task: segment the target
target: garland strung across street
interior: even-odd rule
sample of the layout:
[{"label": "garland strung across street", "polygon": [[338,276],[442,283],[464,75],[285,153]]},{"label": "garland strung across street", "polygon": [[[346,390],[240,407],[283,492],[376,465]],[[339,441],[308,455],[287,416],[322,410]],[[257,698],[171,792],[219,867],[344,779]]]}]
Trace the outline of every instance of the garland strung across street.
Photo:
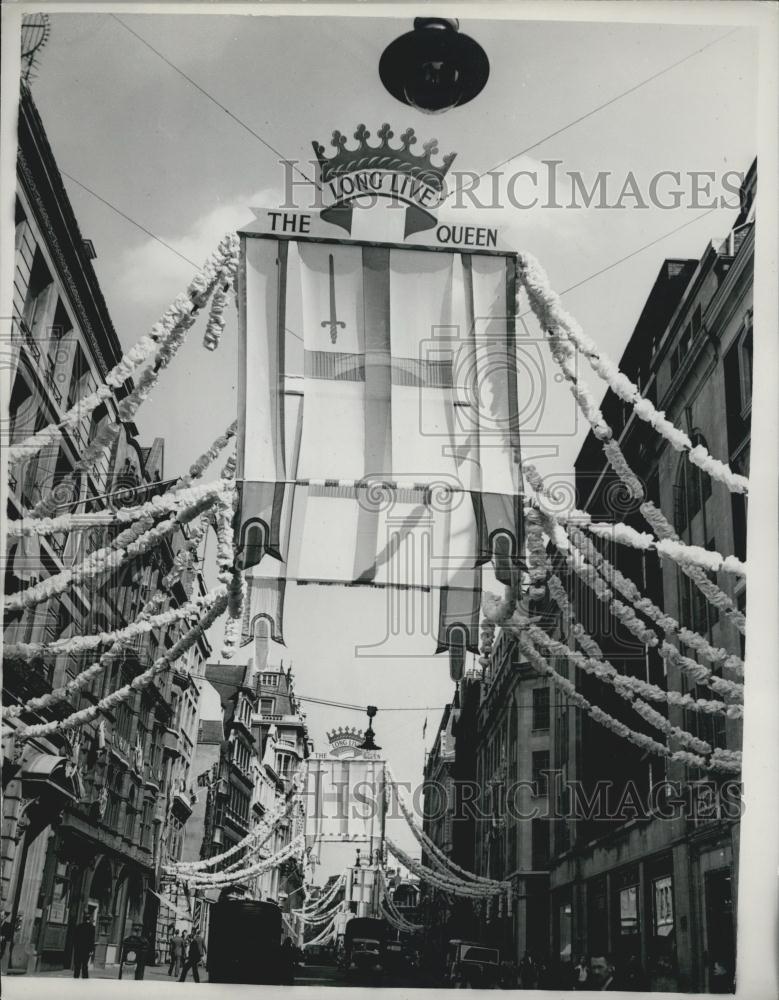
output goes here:
[{"label": "garland strung across street", "polygon": [[295,855],[303,855],[305,844],[303,834],[299,834],[286,845],[270,857],[238,870],[221,873],[197,873],[189,874],[177,873],[176,878],[184,885],[190,889],[198,887],[227,886],[245,882],[270,869],[276,868],[286,860]]},{"label": "garland strung across street", "polygon": [[[641,395],[639,388],[586,336],[577,322],[563,307],[559,297],[551,288],[547,275],[536,259],[531,254],[517,254],[520,281],[526,290],[531,307],[542,327],[551,336],[565,342],[566,354],[577,351],[585,356],[593,371],[606,382],[615,394],[631,405],[638,418],[648,423],[676,450],[684,453],[689,460],[712,478],[724,484],[730,492],[748,494],[749,480],[732,472],[726,464],[713,458],[702,445],[693,446],[690,437],[666,418],[664,413],[656,410],[653,403]],[[601,427],[606,425],[601,416]]]},{"label": "garland strung across street", "polygon": [[[577,552],[569,546],[567,533],[558,525],[550,525],[552,542],[579,578],[595,593],[596,597],[607,605],[611,614],[647,647],[657,647],[663,658],[671,660],[685,672],[689,673],[696,679],[696,683],[707,683],[720,692],[743,702],[743,685],[721,678],[715,678],[708,668],[683,655],[674,647],[662,641],[653,629],[644,625],[631,609],[614,599],[607,581]],[[684,705],[695,710],[702,702],[704,711],[727,711],[728,716],[735,718],[743,716],[739,706],[726,706],[685,696],[688,700]],[[555,599],[573,627],[573,634],[578,636],[581,631],[572,614],[567,600],[562,608],[560,590],[562,586],[558,576],[554,576]],[[530,510],[527,514],[529,531],[541,531],[535,511]],[[548,559],[545,566],[547,572],[552,571]],[[597,645],[590,639],[591,649],[597,649]],[[667,698],[677,692],[664,692]],[[599,650],[596,655],[603,657]]]},{"label": "garland strung across street", "polygon": [[[602,414],[589,391],[579,379],[571,362],[575,349],[570,342],[561,336],[554,325],[550,328],[546,322],[546,311],[539,307],[538,318],[549,337],[549,344],[553,359],[560,368],[572,394],[585,418],[589,422],[595,436],[600,441],[609,463],[627,491],[628,496],[640,502],[639,510],[658,538],[680,542],[679,537],[661,511],[650,501],[646,501],[643,486],[629,465]],[[679,566],[712,605],[729,617],[739,630],[745,635],[746,622],[744,615],[738,610],[730,597],[708,578],[706,571],[692,560],[683,560]],[[539,291],[533,292],[533,280],[529,279],[528,295],[532,303],[543,296]],[[547,281],[544,276],[535,278],[537,285],[543,286]],[[726,465],[714,463],[733,476]],[[724,481],[727,486],[731,481],[726,477]],[[741,481],[745,477],[735,477]]]},{"label": "garland strung across street", "polygon": [[487,886],[494,888],[501,887],[505,890],[507,884],[490,878],[478,875],[463,868],[450,859],[445,852],[440,849],[416,822],[410,809],[404,800],[401,787],[395,779],[389,766],[385,764],[386,784],[387,792],[394,787],[399,807],[412,833],[419,843],[431,857],[435,866],[445,873],[449,873],[465,881]]},{"label": "garland strung across street", "polygon": [[[648,702],[734,719],[743,717],[743,683],[714,674],[719,668],[743,679],[744,661],[663,612],[603,556],[593,540],[604,539],[672,561],[744,635],[745,619],[730,596],[706,575],[720,572],[743,579],[748,569],[744,561],[683,542],[660,509],[646,499],[645,492],[588,389],[577,376],[572,360],[583,353],[593,371],[673,448],[732,493],[748,495],[748,482],[670,422],[595,346],[562,307],[537,262],[528,255],[518,255],[520,283],[547,336],[553,358],[618,477],[652,531],[648,533],[623,523],[601,524],[579,509],[560,511],[534,466],[522,462],[521,470],[530,488],[525,494],[528,596],[533,601],[551,595],[579,649],[572,648],[517,611],[519,590],[508,585],[503,596],[483,594],[478,664],[488,667],[498,626],[512,631],[527,661],[594,721],[646,752],[702,770],[739,773],[742,754],[717,748],[671,722]],[[236,566],[235,515],[239,500],[235,454],[229,455],[217,481],[193,485],[238,434],[235,420],[167,491],[143,503],[90,513],[54,514],[59,504],[54,490],[7,527],[9,538],[40,537],[101,527],[120,529],[116,537],[72,566],[6,598],[6,610],[21,613],[80,584],[96,588],[102,578],[180,531],[184,542],[158,592],[148,600],[135,621],[121,628],[39,643],[10,643],[4,654],[23,663],[107,647],[98,660],[66,684],[23,704],[3,707],[2,718],[13,719],[54,706],[83,690],[139,636],[158,628],[180,627],[178,639],[150,668],[90,706],[61,719],[17,727],[13,738],[21,742],[40,736],[73,730],[112,710],[173,665],[219,617],[226,615],[223,656],[229,659],[237,646],[246,594],[245,576]],[[105,419],[80,457],[72,476],[91,468],[119,433],[120,422],[131,420],[180,348],[199,311],[211,303],[203,343],[209,351],[218,348],[225,326],[225,308],[239,265],[239,240],[230,233],[153,329],[126,353],[95,391],[70,408],[60,422],[45,427],[8,449],[11,462],[33,457],[113,398],[118,419]],[[698,684],[706,684],[721,701],[668,690],[616,670],[573,614],[568,595],[547,554],[545,533],[566,565],[629,632]],[[302,832],[272,856],[264,856],[264,845],[301,804],[297,774],[291,795],[242,840],[224,853],[199,861],[165,865],[162,870],[188,888],[228,886],[245,882],[305,850]],[[447,894],[512,908],[512,885],[472,873],[454,863],[419,826],[388,768],[386,789],[395,788],[403,816],[431,864],[423,866],[386,837],[387,848],[408,871]],[[638,715],[671,742],[671,747],[620,722],[587,699],[545,657],[557,656],[610,685]],[[203,595],[190,595],[181,606],[163,609],[173,587],[192,567],[207,530],[215,531],[218,586]],[[333,939],[344,872],[324,896],[301,909],[302,922],[326,927],[309,945]],[[419,930],[397,910],[380,869],[383,891],[381,912],[398,930]],[[134,372],[147,364],[126,397],[117,398]],[[677,649],[677,641],[708,662],[701,663]],[[336,480],[294,480],[332,487]],[[370,484],[349,480],[350,488],[370,488]]]}]

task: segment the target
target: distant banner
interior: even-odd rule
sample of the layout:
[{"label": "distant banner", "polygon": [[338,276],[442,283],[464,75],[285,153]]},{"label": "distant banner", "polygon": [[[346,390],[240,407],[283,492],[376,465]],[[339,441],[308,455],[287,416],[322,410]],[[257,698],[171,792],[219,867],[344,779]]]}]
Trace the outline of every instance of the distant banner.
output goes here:
[{"label": "distant banner", "polygon": [[364,843],[377,848],[383,836],[385,816],[384,789],[384,760],[363,758],[347,759],[313,755],[308,761],[305,796],[306,826],[306,842],[308,847],[317,842],[328,841]]}]

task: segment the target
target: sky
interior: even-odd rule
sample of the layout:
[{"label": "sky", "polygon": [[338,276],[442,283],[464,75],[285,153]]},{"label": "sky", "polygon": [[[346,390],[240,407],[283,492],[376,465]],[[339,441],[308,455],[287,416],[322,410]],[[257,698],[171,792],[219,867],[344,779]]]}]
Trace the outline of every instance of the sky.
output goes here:
[{"label": "sky", "polygon": [[[470,105],[433,117],[398,104],[381,86],[376,67],[385,45],[410,28],[409,19],[317,16],[304,17],[203,15],[55,14],[32,90],[84,236],[96,245],[95,268],[122,345],[128,347],[147,331],[185,284],[199,266],[225,232],[252,220],[251,205],[278,206],[283,184],[280,158],[309,160],[312,139],[327,143],[334,128],[350,134],[361,121],[374,133],[384,120],[398,134],[410,124],[422,141],[435,135],[442,153],[457,151],[456,169],[481,173],[508,159],[500,184],[527,198],[528,179],[510,181],[521,170],[557,178],[563,204],[571,200],[567,176],[578,170],[590,188],[600,170],[613,173],[612,204],[631,170],[643,192],[659,171],[680,171],[684,198],[679,208],[639,207],[628,197],[621,207],[456,209],[444,204],[440,219],[499,226],[503,245],[536,254],[581,326],[613,357],[619,358],[665,257],[700,257],[709,240],[726,235],[737,212],[692,205],[692,171],[747,171],[756,152],[756,38],[753,29],[722,26],[468,20],[460,27],[479,41],[490,57],[491,75],[485,90]],[[274,648],[274,659],[293,664],[299,694],[380,707],[374,728],[398,778],[421,781],[425,750],[434,739],[441,710],[453,693],[446,656],[434,656],[431,637],[385,635],[387,599],[383,592],[289,587],[283,647]],[[231,322],[218,352],[204,352],[198,326],[136,419],[143,439],[164,436],[166,476],[179,474],[235,418],[237,324]],[[523,454],[536,456],[543,471],[567,478],[585,433],[564,388],[553,380],[537,326],[527,323],[528,350],[541,368],[530,389],[541,401],[539,426],[523,429]],[[308,726],[319,750],[330,727],[365,723],[359,713],[308,704]],[[172,251],[123,218],[124,214],[165,242]],[[217,108],[182,72],[223,106]],[[266,141],[250,134],[228,111]]]}]

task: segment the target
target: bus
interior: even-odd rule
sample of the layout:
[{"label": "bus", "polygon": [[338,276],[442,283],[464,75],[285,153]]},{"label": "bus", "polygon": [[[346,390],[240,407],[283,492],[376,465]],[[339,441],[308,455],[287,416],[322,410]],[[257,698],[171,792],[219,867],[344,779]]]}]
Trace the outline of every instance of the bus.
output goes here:
[{"label": "bus", "polygon": [[213,905],[210,916],[207,962],[210,983],[255,984],[280,984],[291,981],[292,970],[286,949],[282,949],[282,912],[275,902],[233,898],[221,900]]}]

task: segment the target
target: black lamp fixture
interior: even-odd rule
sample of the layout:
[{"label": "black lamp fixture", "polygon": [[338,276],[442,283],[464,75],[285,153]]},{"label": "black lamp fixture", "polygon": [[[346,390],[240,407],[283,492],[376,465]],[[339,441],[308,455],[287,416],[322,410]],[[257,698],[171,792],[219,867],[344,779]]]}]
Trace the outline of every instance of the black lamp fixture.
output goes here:
[{"label": "black lamp fixture", "polygon": [[437,17],[420,17],[414,19],[414,30],[399,37],[384,50],[379,63],[379,75],[384,86],[395,98],[425,113],[436,114],[467,103],[479,94],[488,80],[490,68],[487,55],[477,42],[459,31],[459,20]]},{"label": "black lamp fixture", "polygon": [[377,713],[377,707],[368,705],[366,711],[369,721],[368,726],[364,734],[364,738],[363,742],[359,747],[360,750],[378,751],[382,748],[375,744],[374,737],[375,735],[372,726],[372,719]]}]

